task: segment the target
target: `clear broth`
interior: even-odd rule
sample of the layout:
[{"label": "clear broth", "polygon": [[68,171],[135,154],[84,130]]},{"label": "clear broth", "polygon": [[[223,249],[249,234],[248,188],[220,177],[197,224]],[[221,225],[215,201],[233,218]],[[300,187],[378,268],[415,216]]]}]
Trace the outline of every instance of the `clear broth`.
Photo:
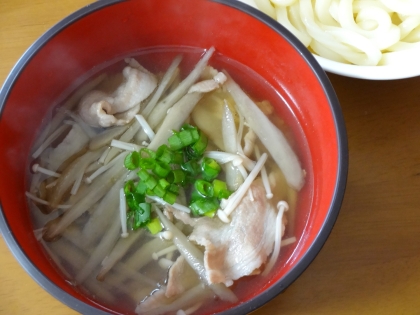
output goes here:
[{"label": "clear broth", "polygon": [[[211,59],[209,64],[220,71],[225,69],[247,93],[256,100],[267,100],[274,106],[274,113],[270,118],[285,134],[294,149],[300,158],[303,169],[307,172],[305,187],[297,195],[308,194],[311,188],[311,170],[310,157],[307,144],[303,133],[293,113],[292,108],[288,102],[285,91],[277,91],[263,78],[246,66],[216,52]],[[283,248],[276,266],[266,278],[259,276],[248,276],[236,281],[231,288],[241,301],[251,298],[272,284],[268,279],[272,279],[279,271],[278,269],[292,261],[309,214],[309,210],[305,208],[308,202],[301,202],[298,195],[298,201],[295,207],[297,220],[292,220],[286,230],[284,238],[295,236],[298,240],[293,244]],[[135,58],[140,64],[153,73],[164,73],[176,55],[181,53],[183,57],[181,64],[181,79],[187,75],[202,55],[203,50],[189,47],[160,47],[135,52],[125,57]],[[134,310],[138,302],[125,298],[125,294],[117,290],[105,279],[105,286],[111,289],[110,293],[116,297],[116,303],[110,303],[107,299],[107,295],[95,292],[83,285],[74,287],[74,289],[84,293],[94,304],[98,303],[117,313],[134,314]],[[54,252],[61,243],[69,243],[65,238],[51,244],[42,241],[42,245],[46,247],[46,253],[52,260],[55,267],[59,269],[69,281],[70,286],[76,271],[69,263],[60,263],[58,256]],[[118,58],[105,64],[98,66],[85,76],[79,80],[77,86],[100,74],[105,73],[111,76],[120,73],[125,63],[123,58]],[[212,314],[232,307],[234,305],[220,301],[216,303],[210,301],[193,314]],[[161,268],[149,264],[146,268],[146,274],[163,284],[166,278],[166,273]],[[34,231],[42,228],[45,219],[40,217],[39,211],[30,201],[30,206],[33,212]],[[52,115],[70,97],[72,93],[65,93],[52,110]],[[85,257],[86,255],[77,250],[75,256]],[[43,119],[46,125],[51,115]],[[130,253],[142,245],[138,244]],[[146,237],[146,241],[152,239]],[[70,244],[61,244],[65,246]]]}]

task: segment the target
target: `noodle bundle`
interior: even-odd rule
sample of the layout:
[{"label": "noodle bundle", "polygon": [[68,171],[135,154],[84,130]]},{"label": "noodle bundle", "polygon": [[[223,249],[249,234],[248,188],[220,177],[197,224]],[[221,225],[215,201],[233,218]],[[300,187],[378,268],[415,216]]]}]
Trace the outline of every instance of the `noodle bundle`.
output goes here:
[{"label": "noodle bundle", "polygon": [[[255,7],[274,18],[298,38],[311,52],[328,59],[342,63],[366,66],[391,65],[400,64],[414,59],[420,52],[420,1],[414,0],[258,0],[238,0]],[[275,16],[271,13],[274,8]]]}]

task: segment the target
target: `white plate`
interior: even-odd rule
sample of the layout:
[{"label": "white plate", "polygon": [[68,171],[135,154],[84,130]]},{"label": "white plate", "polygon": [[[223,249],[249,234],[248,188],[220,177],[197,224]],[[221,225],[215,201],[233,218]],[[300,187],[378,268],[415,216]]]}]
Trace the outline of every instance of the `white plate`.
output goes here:
[{"label": "white plate", "polygon": [[360,66],[341,63],[334,61],[315,55],[313,55],[325,71],[349,77],[372,80],[388,80],[408,78],[418,76],[420,75],[420,55],[412,62],[402,63],[397,65],[387,66]]}]

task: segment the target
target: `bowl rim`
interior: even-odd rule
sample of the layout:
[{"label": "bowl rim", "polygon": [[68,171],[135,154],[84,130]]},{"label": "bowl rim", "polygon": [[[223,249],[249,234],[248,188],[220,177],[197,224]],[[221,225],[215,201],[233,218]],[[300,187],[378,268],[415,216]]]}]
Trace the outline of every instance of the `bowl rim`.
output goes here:
[{"label": "bowl rim", "polygon": [[[229,314],[248,313],[260,307],[282,292],[297,279],[316,257],[330,234],[338,216],[346,187],[348,167],[348,149],[346,128],[340,105],[334,90],[325,72],[316,59],[298,39],[284,27],[273,19],[256,9],[236,0],[206,0],[235,8],[262,22],[285,39],[301,56],[306,62],[323,87],[325,95],[329,103],[336,130],[338,160],[336,182],[330,206],[323,224],[313,242],[301,259],[286,275],[261,294],[220,314]],[[8,247],[17,260],[27,273],[44,289],[57,299],[69,307],[83,314],[96,314],[101,315],[109,313],[80,301],[60,288],[47,278],[32,262],[17,242],[2,211],[2,206],[0,201],[0,230]],[[86,6],[69,15],[53,26],[32,44],[21,57],[12,69],[0,91],[0,117],[9,94],[21,72],[32,58],[50,39],[68,26],[87,15],[100,9],[127,0],[103,0]]]},{"label": "bowl rim", "polygon": [[347,64],[335,61],[313,54],[315,58],[325,71],[343,76],[368,80],[393,80],[402,79],[420,76],[420,63],[415,64],[415,63],[409,65],[405,63],[392,65],[372,66],[362,66],[350,64]]}]

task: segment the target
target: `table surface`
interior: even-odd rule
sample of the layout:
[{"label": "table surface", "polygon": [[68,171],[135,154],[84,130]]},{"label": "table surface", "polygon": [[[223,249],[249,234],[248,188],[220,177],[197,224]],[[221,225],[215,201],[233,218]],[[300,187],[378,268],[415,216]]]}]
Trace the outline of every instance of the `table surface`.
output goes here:
[{"label": "table surface", "polygon": [[[342,314],[419,314],[420,304],[420,189],[420,77],[394,81],[366,81],[328,74],[340,100],[348,132],[349,146],[349,168],[347,188],[341,212],[329,239],[310,267],[282,294],[254,313],[255,315],[270,314]],[[41,34],[70,13],[88,4],[92,0],[0,0],[0,85],[4,81],[13,66],[24,52]],[[77,313],[56,300],[40,287],[25,272],[9,251],[4,241],[0,236],[0,314],[44,314],[69,315]]]}]

